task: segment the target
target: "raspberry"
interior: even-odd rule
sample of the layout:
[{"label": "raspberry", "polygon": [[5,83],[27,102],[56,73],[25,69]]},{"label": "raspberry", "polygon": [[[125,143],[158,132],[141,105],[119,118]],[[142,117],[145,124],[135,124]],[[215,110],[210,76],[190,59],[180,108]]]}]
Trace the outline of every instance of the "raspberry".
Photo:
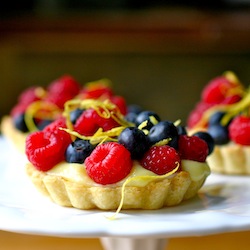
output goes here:
[{"label": "raspberry", "polygon": [[194,136],[180,135],[178,144],[178,148],[181,159],[191,160],[201,162],[205,162],[206,159],[209,151],[207,143],[202,139],[196,136]]},{"label": "raspberry", "polygon": [[220,76],[220,77],[215,78],[209,82],[207,86],[203,89],[202,94],[202,100],[207,103],[216,104],[222,103],[224,100],[232,95],[236,95],[235,94],[233,90],[236,90],[237,93],[237,89],[241,88],[240,84],[236,82],[231,81],[224,76]]},{"label": "raspberry", "polygon": [[120,125],[117,122],[111,118],[104,118],[99,116],[97,112],[93,109],[87,109],[89,110],[85,110],[82,114],[77,120],[74,127],[74,130],[80,134],[87,136],[90,136],[94,134],[98,129],[99,128],[103,128],[104,131],[106,131],[118,126]]},{"label": "raspberry", "polygon": [[52,82],[48,87],[48,95],[46,99],[46,100],[55,104],[60,108],[62,109],[64,107],[64,103],[69,100],[73,98],[78,94],[80,90],[80,86],[79,83],[74,80],[71,76],[66,75]]},{"label": "raspberry", "polygon": [[125,99],[121,96],[112,96],[111,98],[110,96],[110,101],[116,105],[119,109],[120,111],[123,115],[127,114],[127,108]]},{"label": "raspberry", "polygon": [[63,160],[64,160],[64,155],[66,149],[62,138],[56,134],[51,133],[48,137],[44,131],[37,131],[39,132],[30,133],[26,139],[26,154],[28,159],[38,170],[43,171],[48,171],[54,166]]},{"label": "raspberry", "polygon": [[91,85],[91,83],[84,87],[81,92],[80,94],[83,99],[96,99],[102,97],[106,98],[104,99],[111,97],[113,94],[113,92],[111,88],[104,82],[96,82],[92,83]]},{"label": "raspberry", "polygon": [[43,129],[43,131],[47,137],[50,137],[51,134],[55,134],[59,137],[60,137],[62,141],[65,145],[66,148],[71,142],[71,138],[70,135],[66,132],[60,129],[61,128],[66,128],[66,122],[64,117],[61,117],[59,118],[48,125]]},{"label": "raspberry", "polygon": [[240,95],[234,95],[227,97],[223,100],[221,104],[232,104],[240,101],[242,98]]},{"label": "raspberry", "polygon": [[245,145],[250,145],[250,117],[245,116],[243,115],[239,115],[233,119],[229,126],[229,136],[231,140],[238,144]]},{"label": "raspberry", "polygon": [[42,97],[42,92],[44,95],[45,91],[40,87],[30,87],[25,90],[19,95],[18,102],[24,104],[31,104],[31,103],[41,99]]},{"label": "raspberry", "polygon": [[174,148],[167,145],[162,145],[164,146],[154,146],[149,149],[144,155],[140,162],[143,167],[159,175],[162,175],[167,173],[171,171],[179,165],[179,167],[181,163],[180,161],[180,157],[178,153]]},{"label": "raspberry", "polygon": [[198,102],[195,107],[191,112],[189,115],[187,122],[187,126],[190,128],[192,128],[200,121],[202,117],[204,112],[211,107],[212,107],[212,104],[205,103],[203,102]]},{"label": "raspberry", "polygon": [[24,114],[28,106],[27,104],[23,103],[18,103],[18,104],[14,106],[10,112],[11,117],[15,117],[19,115]]},{"label": "raspberry", "polygon": [[96,147],[89,157],[86,158],[85,163],[87,173],[95,182],[103,185],[116,183],[126,177],[130,173],[132,166],[132,162],[129,151],[122,145],[118,143],[114,142],[110,142],[101,144]]},{"label": "raspberry", "polygon": [[95,121],[97,114],[95,110],[93,109],[88,109],[84,111],[83,112],[78,118],[74,126],[74,130],[80,134],[82,135],[89,136],[93,135],[97,130],[98,128],[98,126]]}]

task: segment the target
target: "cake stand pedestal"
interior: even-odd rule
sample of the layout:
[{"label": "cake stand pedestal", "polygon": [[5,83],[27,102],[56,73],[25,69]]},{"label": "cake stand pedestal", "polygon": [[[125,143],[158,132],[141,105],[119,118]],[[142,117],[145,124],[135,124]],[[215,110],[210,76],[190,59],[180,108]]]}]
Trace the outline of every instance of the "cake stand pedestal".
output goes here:
[{"label": "cake stand pedestal", "polygon": [[118,250],[116,249],[123,250],[163,250],[166,248],[167,244],[167,239],[149,238],[138,238],[140,239],[134,238],[116,238],[102,237],[104,238],[100,238],[100,240],[104,248],[104,250]]}]

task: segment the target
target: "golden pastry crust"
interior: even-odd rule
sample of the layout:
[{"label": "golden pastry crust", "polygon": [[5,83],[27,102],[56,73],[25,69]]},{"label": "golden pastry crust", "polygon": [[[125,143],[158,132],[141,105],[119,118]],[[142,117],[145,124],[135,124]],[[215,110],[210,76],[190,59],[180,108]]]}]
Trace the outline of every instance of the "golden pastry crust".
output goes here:
[{"label": "golden pastry crust", "polygon": [[1,131],[4,137],[5,136],[21,153],[25,153],[25,142],[27,135],[27,133],[24,133],[16,129],[13,124],[12,119],[10,116],[5,116],[2,118],[1,125]]},{"label": "golden pastry crust", "polygon": [[250,174],[250,146],[244,146],[236,144],[231,142],[229,144],[221,146],[217,146],[215,147],[213,152],[207,159],[207,161],[211,169],[211,171],[219,173],[228,174],[246,175]]},{"label": "golden pastry crust", "polygon": [[[121,186],[86,186],[84,184],[70,181],[60,176],[54,175],[50,175],[45,172],[38,171],[32,164],[28,163],[26,169],[28,175],[37,189],[45,195],[51,198],[52,201],[62,206],[73,207],[80,209],[92,209],[113,210],[118,208],[121,201],[122,190]],[[124,190],[124,199],[122,209],[158,209],[167,206],[172,206],[180,204],[183,201],[194,197],[205,181],[206,177],[203,178],[197,181],[192,180],[188,172],[182,171],[169,178],[161,179],[152,181],[145,186],[141,187],[133,186],[126,186]]]}]

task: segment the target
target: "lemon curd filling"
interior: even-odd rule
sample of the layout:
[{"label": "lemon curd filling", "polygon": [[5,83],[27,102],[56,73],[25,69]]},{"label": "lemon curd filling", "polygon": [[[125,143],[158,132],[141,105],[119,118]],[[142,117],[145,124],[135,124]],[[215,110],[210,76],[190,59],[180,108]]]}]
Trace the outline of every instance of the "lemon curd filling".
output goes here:
[{"label": "lemon curd filling", "polygon": [[[97,183],[96,183],[87,175],[86,170],[84,164],[70,163],[64,162],[58,164],[46,173],[50,175],[60,176],[65,179],[71,181],[91,187],[92,186],[103,186]],[[144,168],[136,161],[134,161],[134,164],[130,173],[127,177],[120,181],[114,184],[104,185],[109,187],[116,186],[122,186],[128,178],[132,179],[125,186],[134,186],[141,187],[146,186],[149,182],[153,180],[153,178],[141,178],[138,177],[148,176],[156,177],[158,175]],[[181,165],[182,163],[182,169],[190,174],[190,178],[194,181],[198,181],[203,178],[208,176],[210,173],[210,169],[207,163],[203,163],[194,161],[186,160],[182,160]],[[133,178],[137,176],[138,178]]]},{"label": "lemon curd filling", "polygon": [[182,169],[190,174],[191,179],[194,181],[198,181],[204,178],[205,177],[209,176],[211,172],[210,168],[206,162],[200,162],[188,160],[182,160]]}]

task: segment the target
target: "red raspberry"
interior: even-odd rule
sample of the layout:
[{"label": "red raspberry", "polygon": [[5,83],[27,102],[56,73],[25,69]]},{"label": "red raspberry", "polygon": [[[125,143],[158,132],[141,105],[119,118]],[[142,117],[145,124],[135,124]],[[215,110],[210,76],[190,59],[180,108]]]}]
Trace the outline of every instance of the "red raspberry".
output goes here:
[{"label": "red raspberry", "polygon": [[74,126],[74,130],[80,134],[82,135],[89,136],[93,135],[98,129],[98,126],[95,121],[96,119],[97,114],[95,110],[93,109],[88,109],[84,111],[83,112],[77,120]]},{"label": "red raspberry", "polygon": [[242,98],[240,95],[234,95],[227,97],[223,100],[221,104],[232,104],[240,101]]},{"label": "red raspberry", "polygon": [[233,82],[228,79],[224,76],[220,76],[220,77],[215,78],[209,82],[207,86],[203,89],[202,94],[202,101],[207,102],[205,103],[217,104],[222,103],[224,100],[232,95],[236,95],[235,94],[233,90],[234,89],[242,88],[238,82]]},{"label": "red raspberry", "polygon": [[238,144],[245,145],[250,145],[250,117],[245,116],[243,115],[239,115],[233,119],[229,126],[229,136],[231,140]]},{"label": "red raspberry", "polygon": [[174,148],[167,145],[162,145],[164,146],[154,146],[149,149],[144,155],[140,162],[143,167],[159,175],[162,175],[167,173],[171,171],[179,165],[181,164],[180,157],[178,153]]},{"label": "red raspberry", "polygon": [[65,147],[71,143],[71,139],[70,135],[66,132],[60,129],[61,128],[66,128],[66,122],[64,117],[61,117],[59,118],[48,125],[43,129],[43,132],[47,135],[45,136],[50,137],[51,134],[55,134],[59,137],[61,138],[65,145]]},{"label": "red raspberry", "polygon": [[19,103],[26,104],[28,105],[31,104],[31,103],[41,99],[42,97],[43,96],[39,96],[39,93],[38,88],[41,88],[42,91],[42,88],[40,87],[29,87],[20,94],[18,100]]},{"label": "red raspberry", "polygon": [[104,118],[99,116],[97,112],[93,109],[87,109],[89,110],[85,110],[82,114],[77,120],[74,127],[74,130],[80,134],[87,136],[90,136],[94,134],[98,129],[99,128],[103,128],[104,131],[106,131],[118,126],[120,125],[117,122],[111,118]]},{"label": "red raspberry", "polygon": [[55,104],[60,108],[63,109],[64,105],[65,102],[73,98],[78,94],[80,90],[80,86],[78,82],[71,77],[71,76],[66,75],[52,82],[48,87],[48,95],[46,99],[46,100]]},{"label": "red raspberry", "polygon": [[38,170],[43,171],[48,171],[54,166],[63,160],[64,160],[64,155],[66,148],[65,149],[65,144],[62,139],[58,134],[53,134],[53,133],[48,136],[43,132],[45,131],[40,131],[29,134],[26,139],[26,154],[28,159]]},{"label": "red raspberry", "polygon": [[112,96],[111,98],[110,96],[110,101],[116,105],[119,109],[122,114],[125,115],[127,112],[127,107],[125,99],[121,96]]},{"label": "red raspberry", "polygon": [[17,116],[21,114],[24,114],[28,106],[28,105],[24,103],[25,104],[21,103],[19,103],[13,107],[10,113],[11,116],[13,117]]},{"label": "red raspberry", "polygon": [[179,138],[178,144],[178,148],[181,159],[191,160],[201,162],[205,162],[206,159],[208,155],[209,149],[208,151],[208,146],[206,142],[200,138],[196,136],[192,136],[182,135]]},{"label": "red raspberry", "polygon": [[190,128],[192,128],[200,121],[202,117],[204,112],[211,107],[212,107],[212,104],[205,103],[203,102],[199,102],[191,112],[189,115],[187,122],[187,126]]},{"label": "red raspberry", "polygon": [[132,162],[129,151],[122,145],[118,143],[114,142],[110,142],[101,144],[96,147],[89,157],[86,158],[85,163],[87,173],[95,182],[103,185],[116,183],[126,177],[130,173],[132,166]]},{"label": "red raspberry", "polygon": [[90,84],[84,87],[81,92],[80,94],[82,99],[96,99],[102,97],[103,97],[106,99],[112,96],[113,94],[113,92],[111,88],[106,84],[101,82],[97,82],[96,84]]}]

